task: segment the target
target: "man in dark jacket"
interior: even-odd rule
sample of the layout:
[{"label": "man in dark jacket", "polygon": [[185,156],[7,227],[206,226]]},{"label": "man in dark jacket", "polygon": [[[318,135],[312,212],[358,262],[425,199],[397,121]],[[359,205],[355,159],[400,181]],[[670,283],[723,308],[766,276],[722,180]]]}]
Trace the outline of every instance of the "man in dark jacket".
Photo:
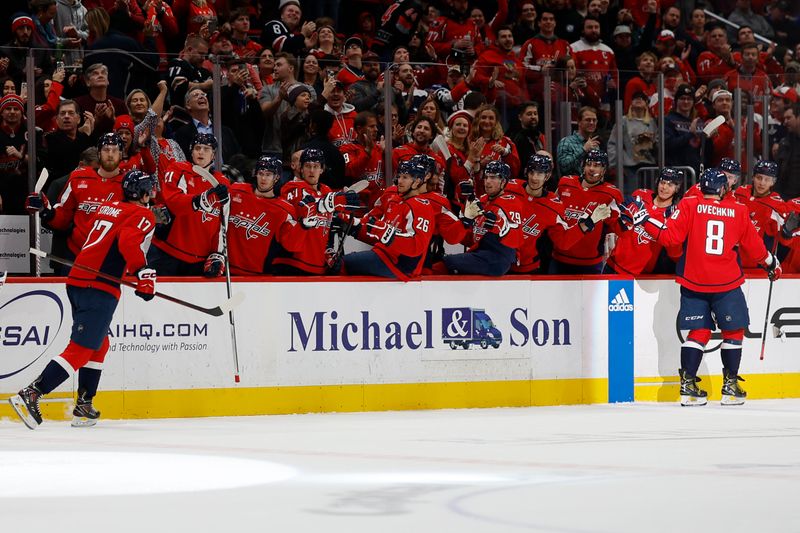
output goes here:
[{"label": "man in dark jacket", "polygon": [[309,131],[310,139],[302,146],[303,150],[314,148],[323,151],[325,158],[325,169],[320,178],[320,182],[335,190],[343,188],[347,183],[345,179],[345,164],[344,159],[340,152],[328,138],[327,132],[333,127],[334,118],[332,114],[322,109],[318,109],[310,113]]},{"label": "man in dark jacket", "polygon": [[695,169],[695,174],[699,175],[701,160],[699,150],[703,141],[702,134],[702,123],[698,117],[692,118],[692,112],[695,105],[695,93],[688,84],[681,84],[676,90],[674,97],[674,105],[672,110],[667,114],[664,125],[665,131],[665,150],[666,166],[689,166]]},{"label": "man in dark jacket", "polygon": [[779,165],[779,175],[775,190],[781,194],[782,198],[786,200],[800,196],[800,103],[795,103],[784,111],[784,125],[788,133],[779,144],[776,159]]}]

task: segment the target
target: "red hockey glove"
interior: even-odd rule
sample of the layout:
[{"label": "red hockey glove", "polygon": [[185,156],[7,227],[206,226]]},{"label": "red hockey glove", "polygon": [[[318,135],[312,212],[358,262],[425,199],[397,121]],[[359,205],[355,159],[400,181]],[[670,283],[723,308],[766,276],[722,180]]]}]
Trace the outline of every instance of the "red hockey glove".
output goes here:
[{"label": "red hockey glove", "polygon": [[306,195],[298,204],[297,209],[297,214],[303,227],[307,229],[311,229],[317,227],[319,214],[317,201],[310,195]]},{"label": "red hockey glove", "polygon": [[149,301],[154,298],[156,291],[157,274],[155,269],[144,267],[140,269],[136,273],[138,280],[135,294],[144,300]]},{"label": "red hockey glove", "polygon": [[215,252],[210,254],[205,261],[203,275],[210,278],[221,276],[225,274],[225,259],[222,254]]},{"label": "red hockey glove", "polygon": [[768,252],[768,256],[764,263],[759,265],[767,271],[769,279],[772,281],[776,281],[781,278],[782,272],[782,268],[778,259],[772,254]]},{"label": "red hockey glove", "polygon": [[44,221],[50,220],[55,215],[55,211],[51,207],[49,200],[45,194],[40,192],[41,193],[32,193],[27,196],[25,203],[25,209],[31,214],[40,213],[41,220]]},{"label": "red hockey glove", "polygon": [[317,208],[319,212],[324,214],[331,213],[337,210],[342,210],[346,209],[351,210],[361,207],[358,193],[351,191],[342,191],[335,193],[331,192],[320,198],[317,204]]},{"label": "red hockey glove", "polygon": [[203,211],[210,214],[218,207],[225,204],[229,201],[229,195],[226,185],[220,184],[203,192],[193,197],[192,204],[195,211]]},{"label": "red hockey glove", "polygon": [[367,235],[377,240],[383,244],[388,246],[393,239],[398,228],[393,225],[388,223],[382,219],[378,220],[372,218],[366,222],[366,231]]}]

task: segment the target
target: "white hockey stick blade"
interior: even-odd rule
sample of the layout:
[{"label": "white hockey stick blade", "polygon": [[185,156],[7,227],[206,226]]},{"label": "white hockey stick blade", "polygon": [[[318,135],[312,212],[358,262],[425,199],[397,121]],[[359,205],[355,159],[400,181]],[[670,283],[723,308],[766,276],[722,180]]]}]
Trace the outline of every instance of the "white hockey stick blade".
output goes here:
[{"label": "white hockey stick blade", "polygon": [[7,271],[0,271],[0,290],[4,286],[7,278]]},{"label": "white hockey stick blade", "polygon": [[704,135],[709,136],[713,134],[725,121],[725,116],[719,115],[705,126],[702,131],[703,131]]},{"label": "white hockey stick blade", "polygon": [[47,168],[43,168],[35,185],[34,190],[35,193],[40,193],[42,190],[49,176],[49,172],[48,172]]},{"label": "white hockey stick blade", "polygon": [[350,186],[344,188],[344,191],[351,191],[357,193],[359,193],[369,187],[369,181],[365,179],[359,181],[354,183]]},{"label": "white hockey stick blade", "polygon": [[451,153],[443,136],[440,134],[433,139],[432,146],[439,150],[442,154],[445,160],[450,159]]},{"label": "white hockey stick blade", "polygon": [[245,298],[244,293],[235,293],[231,298],[219,305],[219,309],[225,314],[229,312],[242,303]]},{"label": "white hockey stick blade", "polygon": [[28,250],[31,254],[36,255],[40,257],[45,258],[47,257],[47,253],[41,250],[32,247]]},{"label": "white hockey stick blade", "polygon": [[200,175],[214,186],[220,185],[215,176],[210,172],[204,168],[197,165],[193,165],[192,168],[196,173]]}]

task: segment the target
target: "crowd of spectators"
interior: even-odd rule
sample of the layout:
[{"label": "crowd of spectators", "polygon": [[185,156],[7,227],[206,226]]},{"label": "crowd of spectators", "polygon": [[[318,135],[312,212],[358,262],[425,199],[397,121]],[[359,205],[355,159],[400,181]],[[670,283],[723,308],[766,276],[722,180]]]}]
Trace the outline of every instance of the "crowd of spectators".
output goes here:
[{"label": "crowd of spectators", "polygon": [[[743,183],[748,181],[747,143],[751,141],[756,161],[764,151],[778,165],[774,189],[786,202],[800,195],[800,5],[786,0],[474,0],[356,0],[351,2],[296,0],[6,0],[1,8],[0,82],[0,214],[24,214],[29,165],[49,169],[50,183],[71,173],[104,134],[117,132],[124,142],[123,160],[150,155],[160,180],[171,163],[190,158],[196,134],[218,134],[217,167],[233,182],[254,179],[258,160],[266,155],[283,161],[276,193],[288,182],[304,179],[301,161],[303,150],[318,150],[325,154],[320,182],[335,192],[365,179],[368,187],[358,195],[365,210],[372,209],[387,188],[387,163],[393,175],[413,155],[429,155],[435,162],[435,186],[457,216],[472,197],[487,194],[485,170],[493,160],[508,165],[508,180],[526,182],[532,156],[548,149],[554,165],[545,187],[556,192],[561,176],[584,176],[589,152],[608,153],[603,180],[623,184],[618,208],[644,185],[657,189],[657,181],[643,181],[647,168],[659,167],[659,148],[664,147],[664,164],[693,176],[728,159],[740,161]],[[26,101],[35,98],[36,160],[29,158]],[[703,126],[721,115],[725,121],[709,136],[704,135]],[[214,124],[214,89],[218,88],[221,124]],[[706,9],[736,24],[727,25],[706,14]],[[741,94],[742,114],[733,111],[736,93]],[[747,105],[752,104],[754,124],[747,124]],[[768,129],[768,146],[762,146],[762,129]],[[659,72],[663,74],[664,92],[658,91]],[[618,160],[624,175],[615,176]],[[212,73],[219,66],[218,87]]]}]

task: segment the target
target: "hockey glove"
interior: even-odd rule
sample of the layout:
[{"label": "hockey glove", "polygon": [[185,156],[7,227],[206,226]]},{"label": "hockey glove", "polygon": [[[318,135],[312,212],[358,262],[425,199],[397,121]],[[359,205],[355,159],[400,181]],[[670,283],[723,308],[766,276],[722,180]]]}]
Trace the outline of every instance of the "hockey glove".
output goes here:
[{"label": "hockey glove", "polygon": [[361,206],[359,199],[358,193],[351,191],[341,191],[343,192],[329,193],[324,196],[318,201],[317,208],[319,212],[324,214],[331,213],[337,210],[350,209],[356,209]]},{"label": "hockey glove", "polygon": [[156,291],[157,271],[151,268],[143,267],[136,272],[138,280],[135,294],[144,300],[149,301],[154,298]]},{"label": "hockey glove", "polygon": [[382,220],[370,219],[366,225],[366,231],[367,235],[377,240],[387,246],[391,243],[397,231],[397,227]]},{"label": "hockey glove", "polygon": [[226,204],[229,200],[229,195],[226,185],[220,184],[207,190],[200,194],[193,197],[192,204],[194,210],[201,211],[212,214],[217,207]]},{"label": "hockey glove", "polygon": [[611,208],[606,204],[600,204],[594,208],[591,214],[587,214],[579,220],[585,230],[585,233],[590,233],[595,228],[596,224],[608,218],[611,213]]},{"label": "hockey glove", "polygon": [[483,210],[478,200],[473,197],[465,203],[460,219],[465,226],[472,226],[475,220],[479,215],[483,214]]},{"label": "hockey glove", "polygon": [[782,236],[787,240],[792,238],[794,233],[800,226],[800,213],[796,212],[791,212],[787,217],[784,222],[781,232]]},{"label": "hockey glove", "polygon": [[155,219],[157,225],[167,225],[171,223],[172,219],[171,213],[165,205],[160,205],[151,207],[151,210],[154,215]]},{"label": "hockey glove", "polygon": [[776,281],[781,278],[782,272],[782,268],[779,261],[776,256],[768,252],[768,255],[764,263],[760,266],[766,270],[770,281]]},{"label": "hockey glove", "polygon": [[459,183],[459,193],[462,198],[470,198],[474,193],[474,184],[471,178],[470,180],[466,180]]},{"label": "hockey glove", "polygon": [[483,212],[484,220],[483,224],[483,228],[488,232],[492,231],[494,229],[499,226],[497,214],[491,211]]},{"label": "hockey glove", "polygon": [[310,195],[306,195],[298,204],[297,210],[297,214],[300,219],[301,223],[304,228],[309,229],[316,227],[318,222],[317,219],[319,214],[318,205],[314,198]]},{"label": "hockey glove", "polygon": [[225,272],[225,257],[219,253],[215,252],[208,255],[204,265],[203,275],[210,278],[222,276]]},{"label": "hockey glove", "polygon": [[32,193],[27,196],[25,203],[25,209],[31,214],[40,213],[40,217],[42,221],[47,221],[53,218],[56,212],[52,208],[48,199],[42,192],[38,193]]}]

